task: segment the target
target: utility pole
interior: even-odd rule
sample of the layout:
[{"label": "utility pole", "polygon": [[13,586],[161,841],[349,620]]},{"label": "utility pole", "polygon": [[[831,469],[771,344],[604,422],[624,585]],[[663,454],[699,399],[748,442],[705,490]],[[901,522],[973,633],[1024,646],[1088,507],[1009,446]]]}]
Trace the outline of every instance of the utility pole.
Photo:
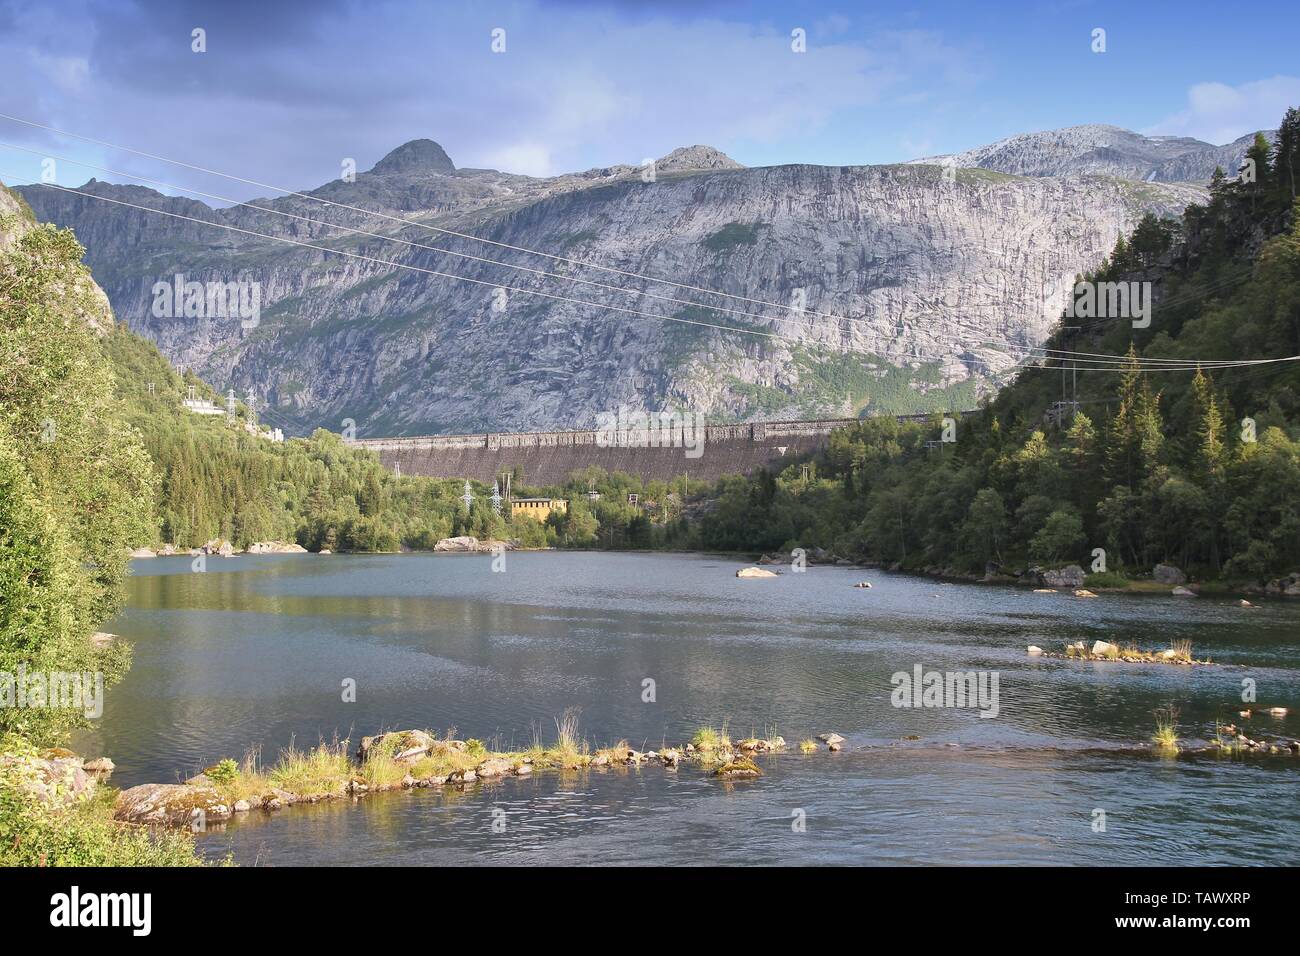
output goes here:
[{"label": "utility pole", "polygon": [[226,416],[227,422],[233,424],[236,418],[236,399],[234,390],[232,387],[228,392],[226,400]]}]

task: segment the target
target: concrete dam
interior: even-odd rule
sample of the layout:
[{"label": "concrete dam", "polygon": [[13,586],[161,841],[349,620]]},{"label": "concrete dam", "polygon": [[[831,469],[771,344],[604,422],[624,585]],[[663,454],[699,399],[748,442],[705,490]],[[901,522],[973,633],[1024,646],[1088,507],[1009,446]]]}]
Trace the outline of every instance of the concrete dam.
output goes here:
[{"label": "concrete dam", "polygon": [[[855,423],[857,418],[699,426],[697,441],[654,447],[640,441],[614,445],[598,430],[401,437],[358,440],[350,444],[375,451],[385,466],[404,475],[473,479],[487,483],[519,467],[524,483],[535,486],[563,483],[574,472],[594,465],[609,473],[620,471],[649,480],[670,480],[687,474],[692,479],[714,480],[730,474],[749,474],[764,466],[777,472],[799,458],[824,448],[832,430]],[[900,420],[925,420],[928,416],[900,416]]]}]

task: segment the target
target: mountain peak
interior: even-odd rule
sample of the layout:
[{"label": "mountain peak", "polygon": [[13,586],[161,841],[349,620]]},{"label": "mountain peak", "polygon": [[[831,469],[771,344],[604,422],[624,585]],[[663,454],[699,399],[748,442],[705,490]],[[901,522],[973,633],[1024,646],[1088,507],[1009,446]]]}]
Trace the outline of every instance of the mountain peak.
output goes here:
[{"label": "mountain peak", "polygon": [[392,150],[369,171],[379,174],[446,173],[454,172],[456,168],[450,158],[439,144],[429,139],[417,139],[408,142]]},{"label": "mountain peak", "polygon": [[662,171],[681,170],[740,169],[744,167],[719,150],[706,145],[693,145],[675,149],[656,162],[656,168]]}]

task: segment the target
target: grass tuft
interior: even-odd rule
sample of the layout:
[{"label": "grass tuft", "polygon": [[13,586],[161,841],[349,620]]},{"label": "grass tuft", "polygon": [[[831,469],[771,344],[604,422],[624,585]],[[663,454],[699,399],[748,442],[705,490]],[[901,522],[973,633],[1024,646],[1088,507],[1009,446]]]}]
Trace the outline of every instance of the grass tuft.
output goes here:
[{"label": "grass tuft", "polygon": [[1151,740],[1161,749],[1178,751],[1178,739],[1176,726],[1179,715],[1178,709],[1171,704],[1166,707],[1158,708],[1154,711],[1156,722],[1156,731]]}]

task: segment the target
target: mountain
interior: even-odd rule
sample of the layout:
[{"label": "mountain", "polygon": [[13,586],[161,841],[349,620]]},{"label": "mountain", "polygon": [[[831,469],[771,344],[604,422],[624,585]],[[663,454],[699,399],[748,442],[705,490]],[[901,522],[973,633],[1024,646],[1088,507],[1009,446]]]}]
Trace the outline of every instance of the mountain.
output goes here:
[{"label": "mountain", "polygon": [[[939,164],[950,161],[959,167],[983,168],[1020,176],[1049,177],[1101,175],[1148,182],[1209,182],[1217,166],[1230,176],[1236,173],[1257,133],[1251,133],[1220,147],[1189,137],[1147,136],[1115,126],[1092,124],[1034,133],[1022,134],[960,153],[929,157],[912,161],[918,164]],[[1276,131],[1262,131],[1272,141]]]},{"label": "mountain", "polygon": [[1300,593],[1300,503],[1285,490],[1300,485],[1300,231],[1300,206],[1291,172],[1300,166],[1300,114],[1289,110],[1278,143],[1252,184],[1230,179],[1214,185],[1208,202],[1189,207],[1178,223],[1145,223],[1085,278],[1092,282],[1151,283],[1161,303],[1145,328],[1126,321],[1064,321],[1046,343],[1047,357],[1032,363],[991,402],[956,422],[953,441],[941,441],[943,424],[878,417],[836,431],[816,461],[811,482],[803,462],[720,486],[713,502],[700,504],[699,549],[759,551],[824,548],[857,561],[935,574],[1054,587],[1120,588],[1165,593],[1184,580],[1198,593]]},{"label": "mountain", "polygon": [[[293,195],[223,209],[143,188],[90,181],[74,192],[36,185],[18,189],[40,219],[72,227],[88,250],[86,260],[122,320],[157,343],[168,358],[221,388],[256,392],[267,421],[295,434],[355,421],[357,436],[590,426],[604,410],[674,406],[722,420],[922,411],[972,406],[1015,361],[1017,348],[1043,341],[1075,274],[1095,265],[1143,214],[1175,215],[1205,193],[1197,184],[1136,182],[1110,176],[1030,177],[972,168],[950,177],[934,165],[744,167],[706,145],[675,150],[648,170],[628,164],[545,178],[458,167],[432,140],[400,145],[366,172],[325,184],[306,196],[358,208],[344,209]],[[190,281],[260,282],[261,312],[256,328],[228,318],[154,316],[154,286],[178,274]],[[176,219],[87,197],[101,197],[189,218]],[[326,222],[403,240],[348,234]],[[802,296],[803,314],[761,303],[795,304]],[[427,228],[487,238],[491,245]],[[676,299],[633,295],[600,284]]]}]

